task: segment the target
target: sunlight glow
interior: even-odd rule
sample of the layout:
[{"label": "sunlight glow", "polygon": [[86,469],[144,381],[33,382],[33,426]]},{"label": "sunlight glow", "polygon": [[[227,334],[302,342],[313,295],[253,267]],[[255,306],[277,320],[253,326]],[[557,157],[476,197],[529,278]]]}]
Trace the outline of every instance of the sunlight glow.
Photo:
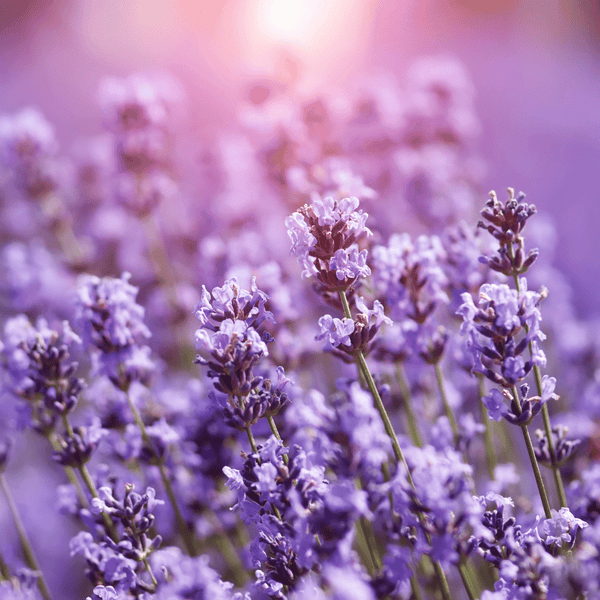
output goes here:
[{"label": "sunlight glow", "polygon": [[247,46],[247,58],[251,60],[267,55],[273,55],[273,48],[287,48],[300,59],[309,70],[317,72],[324,72],[334,69],[346,69],[357,61],[368,40],[372,16],[373,0],[246,0],[246,9],[240,22],[241,38]]}]

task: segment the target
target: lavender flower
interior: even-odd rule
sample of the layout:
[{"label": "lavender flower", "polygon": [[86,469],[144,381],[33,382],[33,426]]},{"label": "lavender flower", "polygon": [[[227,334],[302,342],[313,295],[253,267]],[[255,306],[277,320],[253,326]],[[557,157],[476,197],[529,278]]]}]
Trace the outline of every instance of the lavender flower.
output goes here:
[{"label": "lavender flower", "polygon": [[82,323],[84,346],[96,349],[97,362],[94,373],[108,376],[115,385],[121,389],[127,389],[132,381],[147,381],[156,367],[149,357],[151,352],[139,344],[142,340],[150,337],[150,332],[144,323],[144,308],[135,301],[139,289],[129,284],[130,274],[125,272],[119,279],[107,277],[101,279],[91,275],[82,275],[79,281],[77,309],[79,322]]},{"label": "lavender flower", "polygon": [[515,199],[513,190],[509,187],[507,200],[503,205],[497,198],[495,192],[490,192],[490,198],[486,203],[486,207],[481,211],[482,217],[488,222],[479,221],[478,226],[487,230],[500,242],[498,253],[490,258],[486,257],[481,257],[482,262],[489,264],[490,268],[506,275],[516,277],[526,272],[538,257],[539,251],[533,248],[525,257],[524,250],[524,240],[520,234],[529,218],[536,213],[536,207],[523,202],[525,194],[521,192]]},{"label": "lavender flower", "polygon": [[20,315],[7,321],[5,325],[3,346],[1,352],[8,378],[7,390],[13,395],[28,401],[30,412],[30,425],[40,432],[51,430],[57,416],[69,413],[76,405],[78,397],[84,386],[83,380],[75,376],[78,364],[69,360],[69,350],[75,345],[82,344],[80,338],[73,332],[68,323],[64,322],[60,333],[50,328],[43,318],[38,319],[36,326],[32,325],[26,316]]},{"label": "lavender flower", "polygon": [[400,321],[409,318],[420,324],[424,323],[439,302],[445,303],[449,301],[445,288],[449,282],[441,267],[445,254],[440,239],[436,236],[420,236],[413,242],[409,234],[396,234],[391,236],[388,246],[379,245],[374,247],[372,253],[373,259],[374,283],[386,306],[390,307],[392,319]]},{"label": "lavender flower", "polygon": [[369,309],[366,304],[364,298],[360,297],[355,302],[358,312],[355,317],[340,319],[325,315],[319,319],[320,333],[316,336],[317,340],[326,339],[333,347],[351,355],[359,350],[368,353],[370,344],[382,324],[392,325],[392,321],[384,314],[382,304],[376,300],[373,305],[373,309]]},{"label": "lavender flower", "polygon": [[250,291],[240,289],[236,277],[224,282],[223,287],[216,287],[210,292],[203,286],[201,300],[196,304],[195,313],[203,328],[212,331],[217,331],[224,320],[243,321],[249,326],[256,329],[266,321],[274,322],[272,313],[264,308],[269,298],[264,292],[260,291],[256,285],[256,278],[252,278]]},{"label": "lavender flower", "polygon": [[[467,346],[474,359],[473,370],[483,374],[492,381],[504,387],[510,387],[518,383],[530,372],[534,365],[542,366],[546,365],[546,357],[537,344],[547,336],[540,330],[541,314],[538,305],[544,295],[528,290],[525,278],[520,279],[520,293],[504,284],[485,284],[481,286],[479,297],[479,309],[468,292],[461,295],[463,302],[456,313],[464,318],[460,333],[467,336]],[[525,360],[522,354],[531,343],[532,351],[531,359]]]},{"label": "lavender flower", "polygon": [[371,231],[366,226],[367,214],[358,209],[359,201],[356,197],[338,200],[329,197],[324,199],[316,198],[311,206],[305,205],[286,219],[285,223],[292,243],[291,251],[297,258],[303,270],[302,277],[316,276],[325,291],[346,290],[355,285],[359,277],[369,276],[370,270],[366,263],[366,250],[359,252],[354,243],[364,235],[371,235]]}]

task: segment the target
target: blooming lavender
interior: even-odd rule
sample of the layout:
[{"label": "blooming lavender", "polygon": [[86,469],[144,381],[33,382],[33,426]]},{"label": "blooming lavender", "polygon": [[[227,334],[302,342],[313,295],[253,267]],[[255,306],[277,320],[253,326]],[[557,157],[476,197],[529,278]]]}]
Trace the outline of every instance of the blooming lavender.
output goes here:
[{"label": "blooming lavender", "polygon": [[2,350],[3,366],[7,375],[4,391],[27,401],[23,417],[31,427],[42,433],[52,430],[57,419],[62,415],[66,415],[74,409],[80,393],[84,387],[84,381],[76,375],[78,363],[70,360],[70,350],[81,343],[81,339],[74,333],[67,322],[63,323],[61,332],[52,329],[44,319],[40,317],[34,327],[25,315],[20,315],[7,321],[5,325]]},{"label": "blooming lavender", "polygon": [[[470,79],[459,62],[438,57],[417,62],[404,84],[383,74],[344,88],[339,96],[324,87],[311,94],[289,58],[285,68],[252,84],[237,119],[205,140],[184,118],[180,88],[171,79],[138,75],[105,81],[99,93],[106,133],[59,155],[59,133],[39,112],[27,110],[0,117],[1,343],[0,477],[15,492],[0,503],[0,596],[14,599],[179,600],[210,597],[219,600],[366,600],[385,599],[580,600],[600,597],[600,474],[594,465],[598,452],[598,350],[594,324],[577,320],[566,280],[550,263],[547,222],[512,189],[504,202],[491,193],[477,225],[472,219],[483,169],[475,150],[478,128]],[[73,242],[81,242],[83,260],[74,260]],[[505,422],[522,429],[523,446]],[[550,423],[548,411],[560,413],[559,425]]]},{"label": "blooming lavender", "polygon": [[366,250],[359,251],[356,242],[364,235],[368,236],[372,233],[366,226],[367,214],[358,209],[359,201],[356,197],[339,200],[329,197],[322,199],[316,197],[311,205],[306,205],[287,218],[285,222],[292,245],[291,251],[296,257],[302,268],[302,277],[316,276],[320,284],[320,290],[327,292],[334,292],[338,290],[348,290],[354,286],[358,279],[370,275],[370,269],[366,262],[367,255]]},{"label": "blooming lavender", "polygon": [[147,381],[155,369],[155,365],[150,356],[150,347],[140,344],[151,335],[143,320],[145,310],[136,301],[138,289],[129,283],[130,274],[125,273],[119,278],[100,278],[86,274],[79,279],[77,308],[79,321],[82,325],[84,345],[93,349],[95,362],[94,373],[108,376],[118,388],[127,389],[133,380]]}]

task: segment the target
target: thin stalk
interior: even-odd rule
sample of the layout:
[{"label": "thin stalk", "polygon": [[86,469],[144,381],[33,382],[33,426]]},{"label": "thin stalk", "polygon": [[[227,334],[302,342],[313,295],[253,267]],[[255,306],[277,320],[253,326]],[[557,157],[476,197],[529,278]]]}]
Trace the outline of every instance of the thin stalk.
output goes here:
[{"label": "thin stalk", "polygon": [[375,564],[376,556],[374,550],[369,544],[366,532],[366,526],[364,517],[360,517],[356,523],[357,538],[356,539],[360,556],[363,563],[370,577],[374,577],[378,570]]},{"label": "thin stalk", "polygon": [[[65,473],[69,481],[74,487],[81,506],[85,508],[89,507],[88,501],[73,468],[69,466],[64,466]],[[46,436],[55,451],[61,451],[61,448],[53,433]]]},{"label": "thin stalk", "polygon": [[484,434],[484,440],[486,452],[486,462],[490,479],[494,480],[495,469],[497,465],[496,457],[493,446],[491,426],[490,420],[488,416],[488,411],[483,403],[482,399],[485,394],[484,380],[482,375],[477,375],[478,385],[478,390],[481,403],[482,419],[485,427]]},{"label": "thin stalk", "polygon": [[235,547],[230,539],[221,526],[220,530],[216,532],[212,541],[216,547],[219,553],[225,560],[229,568],[230,575],[234,583],[239,587],[243,587],[248,579],[248,574]]},{"label": "thin stalk", "polygon": [[421,595],[419,586],[418,579],[415,574],[413,574],[410,579],[412,598],[414,598],[414,600],[421,600]]},{"label": "thin stalk", "polygon": [[[548,448],[551,460],[551,467],[559,501],[561,507],[566,507],[568,506],[560,468],[557,463],[556,454],[552,437],[552,431],[548,407],[546,402],[542,407],[542,418],[545,432],[548,443]],[[541,398],[542,390],[542,382],[541,373],[539,367],[535,364],[534,372],[538,394]]]},{"label": "thin stalk", "polygon": [[143,563],[146,568],[149,575],[151,579],[153,585],[155,589],[158,587],[158,583],[154,575],[151,567],[146,557],[145,556],[142,560]]},{"label": "thin stalk", "polygon": [[[376,540],[373,530],[372,523],[363,517],[360,517],[357,523],[357,528],[363,537],[373,564],[374,572],[380,572],[383,566]],[[358,490],[363,490],[361,480],[357,477],[355,480],[355,484]]]},{"label": "thin stalk", "polygon": [[258,449],[253,435],[250,426],[247,426],[246,429],[248,439],[253,453],[258,453]]},{"label": "thin stalk", "polygon": [[[267,418],[271,431],[278,441],[282,442],[282,439],[276,424],[274,420],[273,416],[269,415]],[[289,465],[289,458],[286,452],[283,456],[283,460],[285,465]]]},{"label": "thin stalk", "polygon": [[[552,437],[552,430],[548,408],[545,403],[542,407],[542,414],[544,429],[548,444],[548,449],[551,460],[551,467],[559,501],[562,508],[568,506],[560,469],[557,463],[556,454]],[[542,392],[542,379],[541,372],[538,365],[534,365],[534,375],[536,383],[537,393],[541,398]],[[520,293],[520,286],[517,274],[513,274],[515,288],[518,294]],[[511,244],[508,245],[509,257],[514,260],[514,252]],[[533,354],[532,345],[529,341],[529,352],[531,357]],[[529,328],[526,323],[525,328],[528,334]]]},{"label": "thin stalk", "polygon": [[423,447],[423,441],[419,432],[412,402],[412,394],[408,384],[402,363],[398,362],[397,361],[395,371],[396,377],[402,397],[407,420],[409,434],[414,445],[419,447]]},{"label": "thin stalk", "polygon": [[[78,465],[78,469],[85,484],[93,498],[99,498],[98,491],[89,473],[85,464]],[[107,513],[103,512],[101,514],[106,528],[111,538],[116,542],[118,541],[118,535],[110,517]],[[74,432],[67,415],[63,413],[62,420],[68,435],[70,438],[74,438]]]},{"label": "thin stalk", "polygon": [[471,575],[468,571],[464,562],[460,561],[458,564],[458,570],[462,581],[468,596],[470,600],[475,600],[479,597],[475,590],[473,582],[471,579]]},{"label": "thin stalk", "polygon": [[[405,467],[407,480],[413,489],[416,489],[410,470],[399,444],[389,416],[378,391],[369,368],[366,362],[363,352],[359,349],[354,353],[354,357],[360,372],[362,372],[374,401],[375,406],[381,417],[386,431],[391,441],[392,447],[396,461]],[[439,561],[432,561],[439,584],[441,593],[444,600],[451,600],[451,595],[447,579]],[[346,318],[353,318],[345,292],[343,290],[339,292],[340,299]],[[418,512],[419,520],[424,519],[424,515]]]},{"label": "thin stalk", "polygon": [[26,562],[30,569],[37,572],[37,581],[38,587],[42,595],[45,600],[51,600],[51,596],[41,569],[37,560],[22,520],[5,477],[4,473],[0,473],[0,484],[6,499],[7,504],[17,531]]},{"label": "thin stalk", "polygon": [[0,581],[7,580],[11,579],[10,578],[10,572],[1,550],[0,551]]},{"label": "thin stalk", "polygon": [[174,511],[179,532],[183,539],[187,551],[190,556],[196,556],[197,553],[193,534],[184,519],[181,512],[170,481],[167,475],[162,459],[159,457],[154,448],[142,419],[129,394],[126,392],[127,401],[135,421],[139,428],[144,442],[154,454],[157,460],[157,464],[163,485]]},{"label": "thin stalk", "polygon": [[434,365],[437,382],[446,415],[448,417],[452,431],[455,445],[458,443],[459,433],[457,422],[452,409],[447,399],[447,396],[443,379],[443,375],[438,361]]},{"label": "thin stalk", "polygon": [[[551,510],[544,484],[534,450],[527,426],[522,424],[521,427],[531,465],[533,470],[535,479],[543,506],[546,518],[552,518]],[[521,410],[521,406],[517,388],[513,385],[512,392],[520,414]]]}]

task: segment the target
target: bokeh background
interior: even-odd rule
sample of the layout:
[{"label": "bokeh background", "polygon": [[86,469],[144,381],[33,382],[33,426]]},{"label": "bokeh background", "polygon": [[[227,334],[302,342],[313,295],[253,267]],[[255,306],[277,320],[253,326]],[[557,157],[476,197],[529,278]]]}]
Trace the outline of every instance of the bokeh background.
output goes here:
[{"label": "bokeh background", "polygon": [[419,56],[448,55],[463,61],[476,88],[476,110],[481,120],[480,152],[486,163],[485,187],[501,193],[508,186],[527,192],[528,200],[553,217],[558,234],[556,265],[567,274],[576,292],[574,302],[582,317],[600,313],[600,237],[597,233],[600,221],[600,3],[594,0],[309,0],[298,2],[278,0],[5,0],[0,8],[0,111],[8,114],[28,105],[38,107],[57,128],[57,136],[65,148],[101,130],[96,93],[101,78],[126,76],[134,72],[166,72],[178,78],[187,93],[190,130],[200,139],[225,126],[232,118],[250,81],[295,69],[305,88],[342,85],[365,77],[402,78],[411,62]]}]

